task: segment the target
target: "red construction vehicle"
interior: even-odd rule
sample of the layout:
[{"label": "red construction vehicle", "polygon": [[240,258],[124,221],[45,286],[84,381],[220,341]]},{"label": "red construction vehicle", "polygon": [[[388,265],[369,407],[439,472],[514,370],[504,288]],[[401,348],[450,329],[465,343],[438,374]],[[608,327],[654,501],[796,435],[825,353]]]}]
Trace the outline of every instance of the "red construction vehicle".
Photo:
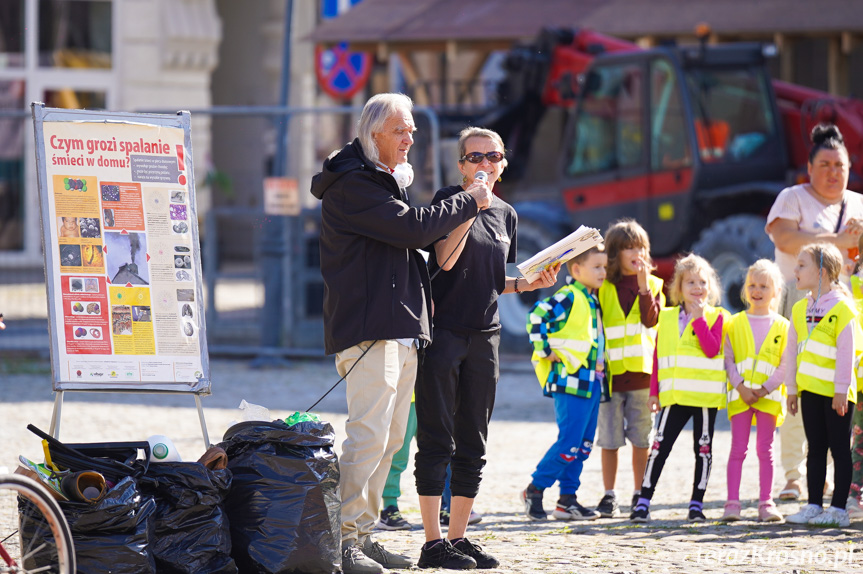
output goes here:
[{"label": "red construction vehicle", "polygon": [[[551,30],[543,32],[535,44],[513,50],[506,59],[508,75],[499,92],[502,103],[491,115],[472,121],[498,130],[509,149],[510,165],[498,190],[518,211],[520,261],[582,224],[605,230],[609,223],[624,216],[635,218],[649,233],[660,273],[668,274],[676,254],[692,250],[710,259],[720,275],[724,289],[723,302],[729,309],[739,309],[743,269],[758,257],[773,257],[773,245],[764,232],[765,217],[777,194],[789,184],[807,181],[808,131],[821,120],[837,124],[844,136],[852,161],[851,189],[860,190],[863,175],[863,103],[770,79],[765,62],[776,51],[772,45],[752,44],[665,46],[648,49],[586,30]],[[540,292],[501,298],[501,319],[506,333],[523,339],[526,312]]]}]

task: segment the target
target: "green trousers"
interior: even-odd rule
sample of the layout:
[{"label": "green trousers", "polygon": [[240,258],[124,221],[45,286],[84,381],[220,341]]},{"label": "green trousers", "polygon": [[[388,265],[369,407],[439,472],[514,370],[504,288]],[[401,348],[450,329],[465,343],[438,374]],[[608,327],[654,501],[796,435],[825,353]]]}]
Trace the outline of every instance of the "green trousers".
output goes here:
[{"label": "green trousers", "polygon": [[417,430],[417,419],[416,415],[415,402],[411,402],[408,420],[403,444],[400,450],[396,452],[393,457],[390,470],[385,483],[382,495],[382,500],[383,508],[390,506],[398,506],[398,499],[401,493],[400,484],[401,475],[407,467],[409,459],[411,441],[415,438]]}]

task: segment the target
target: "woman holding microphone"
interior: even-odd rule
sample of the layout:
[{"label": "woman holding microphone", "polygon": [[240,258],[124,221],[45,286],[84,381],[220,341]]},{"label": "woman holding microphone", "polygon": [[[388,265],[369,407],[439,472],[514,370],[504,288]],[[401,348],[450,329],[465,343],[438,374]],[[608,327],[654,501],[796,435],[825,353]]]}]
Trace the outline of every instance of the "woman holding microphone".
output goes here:
[{"label": "woman holding microphone", "polygon": [[[540,278],[530,284],[522,277],[506,277],[506,264],[515,262],[517,215],[511,206],[495,195],[489,207],[435,243],[430,258],[434,312],[433,342],[425,352],[416,386],[417,439],[418,449],[415,474],[426,540],[418,564],[420,568],[468,569],[498,567],[498,561],[464,536],[474,499],[478,492],[486,447],[488,425],[492,412],[499,373],[498,356],[500,333],[497,299],[502,294],[525,292],[552,286],[556,283],[559,266],[543,272]],[[492,130],[470,127],[461,132],[458,141],[459,169],[463,177],[461,185],[445,187],[436,193],[432,205],[483,181],[488,185],[499,179],[507,164],[502,138]],[[450,521],[446,539],[441,534],[439,512],[448,463],[452,469]],[[476,177],[481,170],[486,177]]]}]

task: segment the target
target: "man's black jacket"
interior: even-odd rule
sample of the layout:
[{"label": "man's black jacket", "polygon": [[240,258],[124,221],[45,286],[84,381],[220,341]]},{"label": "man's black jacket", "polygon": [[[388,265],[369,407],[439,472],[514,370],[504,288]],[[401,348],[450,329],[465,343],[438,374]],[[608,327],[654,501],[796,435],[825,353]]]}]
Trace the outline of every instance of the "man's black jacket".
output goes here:
[{"label": "man's black jacket", "polygon": [[322,201],[322,220],[320,242],[321,270],[325,285],[324,296],[325,351],[329,354],[336,353],[367,340],[383,340],[413,338],[430,341],[431,298],[428,271],[422,256],[415,250],[428,246],[477,214],[477,203],[464,191],[431,208],[411,208],[407,197],[390,174],[379,170],[364,154],[357,139],[323,162],[323,171],[312,177],[311,193]]}]

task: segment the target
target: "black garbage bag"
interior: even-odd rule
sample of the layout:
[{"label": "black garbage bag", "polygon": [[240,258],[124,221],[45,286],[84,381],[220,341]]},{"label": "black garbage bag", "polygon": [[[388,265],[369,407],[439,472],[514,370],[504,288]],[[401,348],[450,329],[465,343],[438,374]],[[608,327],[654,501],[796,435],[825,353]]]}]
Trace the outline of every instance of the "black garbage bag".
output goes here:
[{"label": "black garbage bag", "polygon": [[155,540],[152,546],[158,572],[166,574],[236,574],[238,570],[231,556],[231,537],[226,513],[223,504],[231,484],[231,472],[226,469],[213,471],[199,463],[165,462],[150,465],[146,475],[156,483],[152,486],[146,485],[141,488],[145,493],[153,496],[156,503],[155,520]]},{"label": "black garbage bag", "polygon": [[341,571],[341,557],[339,471],[337,457],[333,449],[335,434],[330,423],[304,422],[289,426],[280,420],[271,423],[250,421],[232,426],[226,433],[221,447],[227,452],[233,481],[226,503],[232,538],[232,554],[242,574],[329,574]]},{"label": "black garbage bag", "polygon": [[[154,540],[154,514],[156,505],[152,498],[142,496],[133,478],[124,478],[96,504],[76,502],[59,502],[71,530],[77,561],[77,574],[155,574],[156,567],[150,543]],[[37,536],[44,536],[47,528],[33,521],[28,521],[29,526],[20,532],[22,544],[28,544]],[[37,554],[29,567],[50,565],[50,557],[41,557]],[[19,512],[26,512],[29,502],[19,498]]]}]

